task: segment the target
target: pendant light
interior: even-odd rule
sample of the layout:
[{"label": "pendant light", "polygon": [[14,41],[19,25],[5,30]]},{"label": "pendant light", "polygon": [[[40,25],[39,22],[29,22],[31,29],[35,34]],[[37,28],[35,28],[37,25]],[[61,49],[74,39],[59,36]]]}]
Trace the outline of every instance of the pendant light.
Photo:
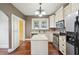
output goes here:
[{"label": "pendant light", "polygon": [[43,10],[42,9],[41,5],[43,4],[41,3],[39,4],[40,6],[39,10],[37,10],[35,11],[35,15],[40,16],[38,17],[43,17],[41,16],[46,15],[45,11]]}]

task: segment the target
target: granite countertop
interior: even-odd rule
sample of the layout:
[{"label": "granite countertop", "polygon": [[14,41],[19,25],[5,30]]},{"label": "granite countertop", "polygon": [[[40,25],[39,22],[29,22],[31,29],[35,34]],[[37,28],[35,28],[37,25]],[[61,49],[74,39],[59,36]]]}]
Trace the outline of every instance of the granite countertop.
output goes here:
[{"label": "granite countertop", "polygon": [[35,35],[30,39],[33,40],[48,40],[48,39],[45,34],[37,34],[39,35]]}]

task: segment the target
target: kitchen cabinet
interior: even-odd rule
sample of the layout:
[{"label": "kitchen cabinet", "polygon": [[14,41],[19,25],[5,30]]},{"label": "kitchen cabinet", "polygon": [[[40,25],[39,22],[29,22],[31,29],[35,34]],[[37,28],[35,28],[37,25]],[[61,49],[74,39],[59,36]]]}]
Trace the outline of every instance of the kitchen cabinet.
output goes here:
[{"label": "kitchen cabinet", "polygon": [[72,12],[75,12],[79,10],[79,3],[74,3],[70,4],[72,5]]},{"label": "kitchen cabinet", "polygon": [[36,30],[34,29],[41,30],[47,30],[48,28],[48,18],[33,18],[32,21],[32,29],[33,29]]},{"label": "kitchen cabinet", "polygon": [[64,17],[68,16],[70,14],[75,12],[79,10],[79,3],[71,3],[67,5],[64,9]]},{"label": "kitchen cabinet", "polygon": [[34,55],[48,55],[48,38],[43,34],[37,34],[39,35],[34,35],[31,39],[31,54]]},{"label": "kitchen cabinet", "polygon": [[48,32],[45,33],[47,38],[48,38],[48,42],[53,42],[53,33],[48,31]]},{"label": "kitchen cabinet", "polygon": [[55,17],[55,15],[51,15],[53,16],[49,16],[50,22],[50,28],[56,28]]},{"label": "kitchen cabinet", "polygon": [[71,7],[72,9],[71,4],[68,4],[64,9],[64,17],[65,17],[70,14],[71,14],[72,11],[70,10],[72,10]]},{"label": "kitchen cabinet", "polygon": [[65,56],[66,54],[66,36],[59,36],[59,48],[60,52],[64,54]]},{"label": "kitchen cabinet", "polygon": [[63,5],[61,8],[57,10],[55,14],[56,14],[55,19],[56,23],[57,22],[61,20],[63,20],[64,16],[63,11]]}]

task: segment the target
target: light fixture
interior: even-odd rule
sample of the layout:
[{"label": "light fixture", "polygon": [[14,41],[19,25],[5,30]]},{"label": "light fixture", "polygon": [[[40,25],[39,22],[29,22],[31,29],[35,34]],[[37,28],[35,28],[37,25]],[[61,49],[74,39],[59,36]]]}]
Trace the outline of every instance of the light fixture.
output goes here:
[{"label": "light fixture", "polygon": [[35,15],[39,15],[39,11],[37,11],[36,10]]},{"label": "light fixture", "polygon": [[43,15],[47,15],[46,14],[44,10],[43,11],[41,7],[42,3],[39,4],[40,6],[39,10],[37,10],[35,11],[35,15],[38,15],[36,16],[42,17]]},{"label": "light fixture", "polygon": [[42,11],[41,13],[42,15],[46,15],[45,11]]},{"label": "light fixture", "polygon": [[37,16],[41,17],[44,15],[40,14]]}]

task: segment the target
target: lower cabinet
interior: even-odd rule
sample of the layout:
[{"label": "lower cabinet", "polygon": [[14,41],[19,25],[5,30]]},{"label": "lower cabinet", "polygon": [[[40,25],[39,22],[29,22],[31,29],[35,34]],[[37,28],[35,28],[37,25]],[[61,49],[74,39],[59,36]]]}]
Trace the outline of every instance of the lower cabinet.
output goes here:
[{"label": "lower cabinet", "polygon": [[34,55],[48,55],[48,41],[46,40],[31,40],[31,54]]},{"label": "lower cabinet", "polygon": [[64,55],[66,55],[66,36],[59,36],[59,48],[60,52]]}]

